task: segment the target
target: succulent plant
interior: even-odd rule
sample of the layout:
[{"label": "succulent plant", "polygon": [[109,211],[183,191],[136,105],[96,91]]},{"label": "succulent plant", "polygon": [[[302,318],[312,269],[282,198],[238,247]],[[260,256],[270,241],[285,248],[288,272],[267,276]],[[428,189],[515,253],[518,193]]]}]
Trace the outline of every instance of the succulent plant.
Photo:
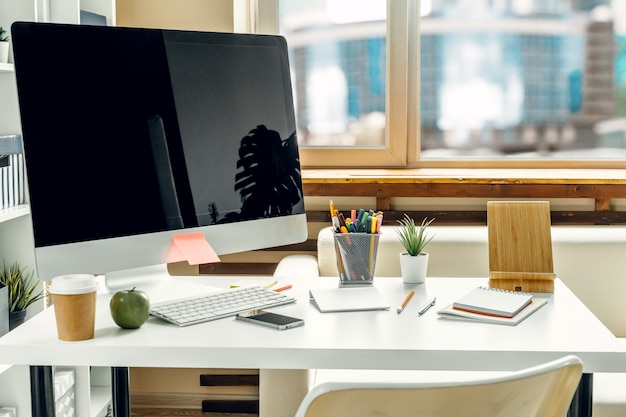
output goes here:
[{"label": "succulent plant", "polygon": [[416,256],[420,254],[426,246],[434,237],[427,234],[427,228],[435,219],[428,220],[424,218],[421,225],[417,226],[414,220],[405,213],[403,219],[397,221],[402,227],[396,231],[400,241],[409,255],[412,256]]}]

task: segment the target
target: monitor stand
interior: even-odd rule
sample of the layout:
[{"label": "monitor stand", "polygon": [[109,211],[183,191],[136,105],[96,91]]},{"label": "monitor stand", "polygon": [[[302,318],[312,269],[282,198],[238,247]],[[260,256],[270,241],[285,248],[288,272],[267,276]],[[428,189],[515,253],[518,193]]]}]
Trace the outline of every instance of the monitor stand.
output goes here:
[{"label": "monitor stand", "polygon": [[190,282],[182,277],[175,278],[170,275],[167,269],[167,264],[159,264],[150,266],[110,272],[105,274],[105,285],[108,292],[112,294],[121,290],[139,289],[147,293],[151,302],[159,302],[220,291],[220,288],[204,284],[200,282]]},{"label": "monitor stand", "polygon": [[112,294],[120,290],[132,289],[133,287],[142,288],[151,287],[163,282],[168,279],[171,279],[167,270],[166,264],[159,264],[150,266],[109,272],[105,274],[105,284],[108,292]]}]

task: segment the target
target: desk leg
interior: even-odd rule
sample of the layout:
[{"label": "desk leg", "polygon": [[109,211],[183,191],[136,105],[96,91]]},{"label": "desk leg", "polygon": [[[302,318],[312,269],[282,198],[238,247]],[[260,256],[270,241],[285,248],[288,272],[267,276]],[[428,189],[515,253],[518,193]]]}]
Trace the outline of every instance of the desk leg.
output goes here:
[{"label": "desk leg", "polygon": [[53,370],[51,366],[30,366],[31,394],[31,403],[32,417],[55,417],[55,408],[54,389]]},{"label": "desk leg", "polygon": [[118,417],[131,417],[130,404],[130,383],[129,368],[125,367],[111,367],[112,389],[112,400],[113,416]]},{"label": "desk leg", "polygon": [[593,374],[589,373],[583,373],[581,380],[572,400],[567,416],[568,417],[592,417],[593,391]]}]

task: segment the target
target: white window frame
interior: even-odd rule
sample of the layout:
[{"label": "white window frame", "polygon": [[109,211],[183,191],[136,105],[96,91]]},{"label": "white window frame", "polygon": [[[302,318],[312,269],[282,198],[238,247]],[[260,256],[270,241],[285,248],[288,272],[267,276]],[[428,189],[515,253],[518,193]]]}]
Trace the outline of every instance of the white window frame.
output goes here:
[{"label": "white window frame", "polygon": [[[329,147],[300,147],[301,164],[306,167],[405,167],[417,161],[419,149],[419,42],[409,43],[408,39],[418,39],[419,27],[419,0],[387,0],[387,31],[386,44],[387,52],[386,85],[386,132],[384,145],[377,147]],[[278,33],[278,0],[235,0],[235,10],[235,30],[259,33]]]},{"label": "white window frame", "polygon": [[[583,160],[547,159],[476,159],[464,158],[445,160],[420,160],[420,62],[420,44],[409,40],[419,39],[420,21],[420,0],[387,0],[387,85],[386,112],[387,126],[384,145],[376,148],[340,147],[301,147],[300,152],[302,166],[306,168],[348,168],[352,167],[371,168],[422,168],[517,169],[521,168],[536,169],[550,168],[559,169],[626,169],[626,160],[592,159]],[[241,7],[235,7],[235,13],[245,9],[245,13],[239,13],[241,23],[236,28],[257,33],[278,33],[278,0],[232,0]]]}]

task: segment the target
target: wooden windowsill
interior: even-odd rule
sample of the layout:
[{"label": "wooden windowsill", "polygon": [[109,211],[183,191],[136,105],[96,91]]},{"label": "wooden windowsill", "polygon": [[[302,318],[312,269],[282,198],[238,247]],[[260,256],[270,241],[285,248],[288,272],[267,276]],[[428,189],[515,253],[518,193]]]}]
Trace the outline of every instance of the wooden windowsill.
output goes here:
[{"label": "wooden windowsill", "polygon": [[[402,214],[393,212],[392,197],[406,197],[514,199],[560,199],[585,198],[594,200],[594,209],[591,213],[570,211],[553,213],[553,221],[574,224],[626,224],[626,212],[613,211],[612,199],[626,198],[626,170],[621,169],[457,169],[421,168],[417,169],[303,169],[304,196],[338,196],[355,197],[370,196],[376,198],[376,209],[388,212],[392,219]],[[485,223],[484,211],[451,213],[416,212],[412,215],[436,217],[441,221],[479,223]],[[314,221],[328,221],[326,211],[307,212],[307,216]]]},{"label": "wooden windowsill", "polygon": [[374,182],[387,184],[392,183],[436,183],[459,184],[535,184],[552,185],[573,184],[626,185],[626,169],[481,169],[437,168],[403,169],[303,169],[303,182],[307,184],[368,183]]}]

